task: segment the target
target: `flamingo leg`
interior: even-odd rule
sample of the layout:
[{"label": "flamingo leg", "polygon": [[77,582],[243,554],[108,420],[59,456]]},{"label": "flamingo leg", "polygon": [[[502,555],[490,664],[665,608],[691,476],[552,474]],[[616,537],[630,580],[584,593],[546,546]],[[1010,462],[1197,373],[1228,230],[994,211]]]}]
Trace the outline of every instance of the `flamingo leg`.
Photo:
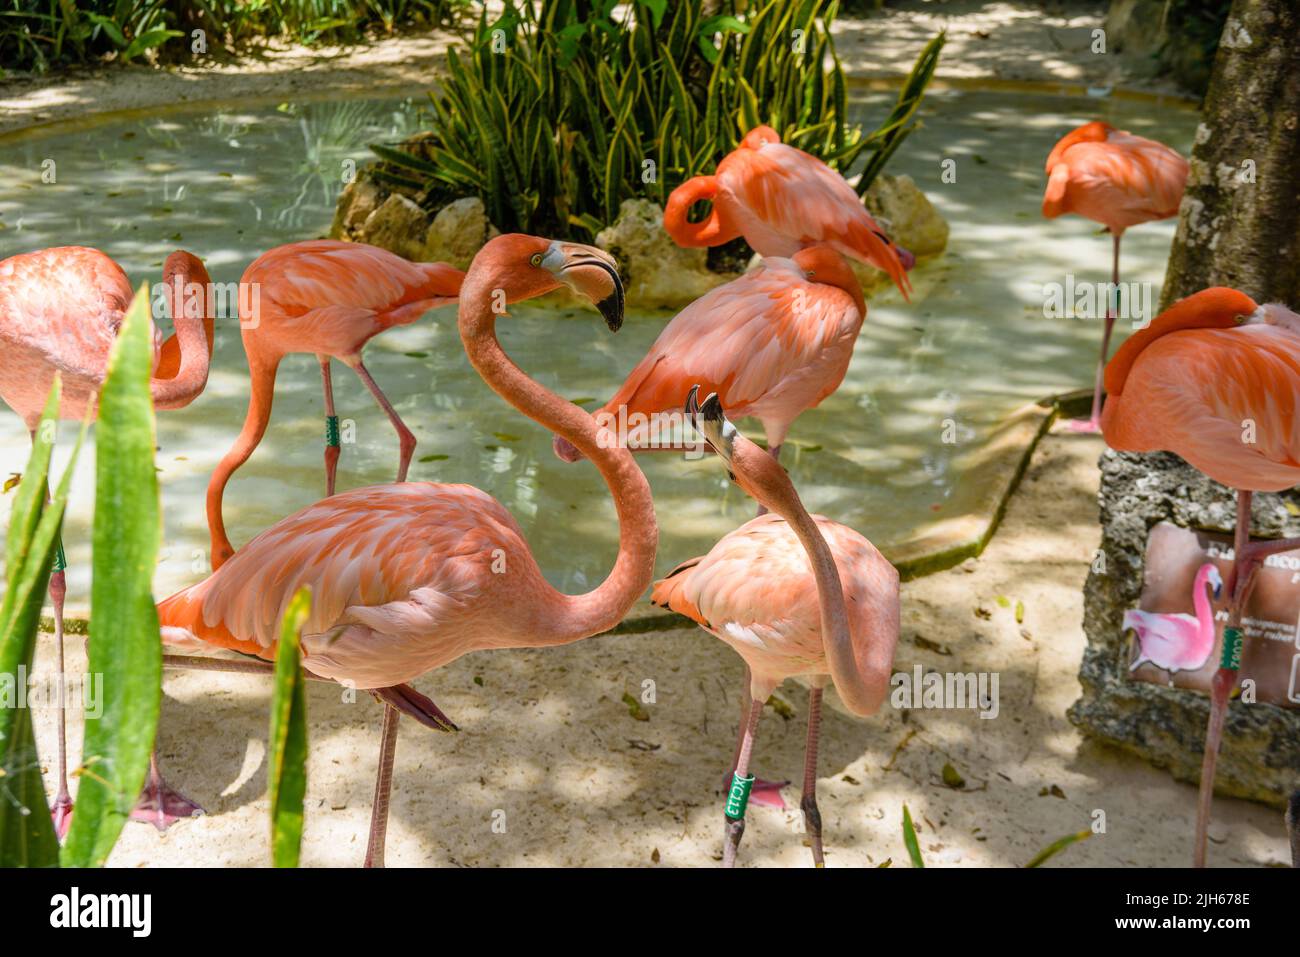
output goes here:
[{"label": "flamingo leg", "polygon": [[[753,700],[749,710],[733,780],[732,791],[733,796],[740,786],[740,782],[747,779],[752,783],[748,770],[751,756],[754,737],[763,706],[762,700]],[[733,815],[731,811],[732,803],[729,798],[728,811],[725,817],[725,830],[723,854],[723,867],[728,868],[734,867],[739,844],[745,828],[744,811],[744,799],[738,802],[738,812]]]},{"label": "flamingo leg", "polygon": [[388,417],[398,435],[400,448],[399,468],[396,481],[405,482],[410,463],[417,442],[413,434],[405,424],[359,358],[350,363],[352,367]]},{"label": "flamingo leg", "polygon": [[[741,706],[736,741],[729,769],[723,780],[724,792],[730,788],[733,776],[736,770],[745,738],[747,723],[752,703],[751,688],[751,673],[746,665]],[[788,785],[789,781],[771,781],[756,777],[753,784],[751,795],[752,802],[759,805],[769,806],[784,810],[785,804],[780,792],[782,788]]]},{"label": "flamingo leg", "polygon": [[152,824],[162,833],[172,824],[181,819],[204,815],[202,807],[171,787],[163,778],[158,767],[156,750],[151,754],[149,773],[145,786],[137,803],[131,812],[130,819]]},{"label": "flamingo leg", "polygon": [[1113,239],[1112,278],[1112,294],[1108,295],[1099,362],[1096,370],[1093,401],[1089,420],[1085,423],[1079,423],[1075,430],[1094,433],[1100,431],[1100,421],[1103,399],[1104,372],[1109,352],[1109,345],[1116,318],[1116,298],[1118,294],[1119,278],[1119,254],[1121,234],[1115,234]]},{"label": "flamingo leg", "polygon": [[383,868],[385,864],[385,845],[390,803],[391,788],[400,713],[394,708],[385,704],[381,739],[379,760],[369,836],[364,866],[368,868]]},{"label": "flamingo leg", "polygon": [[333,495],[335,491],[337,465],[341,451],[339,442],[338,421],[335,409],[330,362],[330,357],[326,355],[318,355],[321,370],[326,420],[326,441],[324,457],[326,475],[327,497]]},{"label": "flamingo leg", "polygon": [[801,802],[806,834],[809,841],[815,867],[820,868],[824,867],[824,858],[822,840],[822,821],[816,801],[816,769],[818,756],[821,710],[822,688],[815,687],[810,690],[803,790]]}]

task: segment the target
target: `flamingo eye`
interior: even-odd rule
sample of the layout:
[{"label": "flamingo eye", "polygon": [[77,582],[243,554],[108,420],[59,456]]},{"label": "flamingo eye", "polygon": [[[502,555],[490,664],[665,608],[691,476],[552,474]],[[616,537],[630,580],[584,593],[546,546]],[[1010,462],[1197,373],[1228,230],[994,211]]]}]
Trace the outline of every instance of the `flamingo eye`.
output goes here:
[{"label": "flamingo eye", "polygon": [[736,482],[736,477],[733,471],[728,470],[727,474],[729,478],[732,482]]},{"label": "flamingo eye", "polygon": [[543,260],[543,256],[541,253],[537,253],[530,257],[530,264],[534,267],[540,267]]}]

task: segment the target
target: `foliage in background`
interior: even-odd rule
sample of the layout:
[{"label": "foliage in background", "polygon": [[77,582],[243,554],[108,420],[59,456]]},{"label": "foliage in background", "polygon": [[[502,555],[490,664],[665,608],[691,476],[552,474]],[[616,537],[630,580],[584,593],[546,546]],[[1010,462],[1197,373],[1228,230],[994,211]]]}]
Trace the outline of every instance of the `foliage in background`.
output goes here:
[{"label": "foliage in background", "polygon": [[79,3],[68,0],[0,0],[0,76],[5,69],[45,71],[52,67],[91,62],[112,54],[125,63],[153,49],[175,61],[191,57],[191,30],[204,29],[210,51],[227,43],[240,48],[267,37],[282,37],[301,42],[357,40],[369,32],[442,24],[469,0],[93,0]]},{"label": "foliage in background", "polygon": [[268,744],[268,785],[270,805],[272,861],[275,867],[298,867],[303,823],[303,804],[306,787],[307,740],[305,690],[306,678],[301,669],[300,641],[301,631],[310,611],[310,591],[303,587],[294,596],[282,617],[276,658],[274,693],[271,710]]},{"label": "foliage in background", "polygon": [[126,315],[110,353],[107,376],[99,398],[96,437],[96,472],[90,624],[87,646],[87,674],[102,677],[101,716],[85,719],[81,765],[72,821],[60,858],[65,866],[103,866],[142,790],[154,745],[160,707],[162,659],[159,621],[151,589],[161,538],[160,498],[155,465],[154,415],[149,385],[153,357],[148,288],[142,285]]},{"label": "foliage in background", "polygon": [[45,794],[31,720],[31,707],[17,707],[18,682],[31,672],[40,614],[48,585],[71,476],[81,441],[48,505],[45,501],[48,472],[57,422],[60,383],[56,380],[36,433],[36,439],[13,504],[7,542],[5,569],[8,583],[0,613],[0,680],[8,683],[0,709],[0,867],[58,865],[59,848]]},{"label": "foliage in background", "polygon": [[508,2],[500,18],[490,21],[485,10],[465,48],[447,53],[447,76],[433,99],[432,130],[398,147],[372,146],[381,161],[371,175],[386,187],[407,194],[429,210],[471,194],[482,199],[494,226],[545,235],[591,234],[614,220],[623,199],[645,197],[663,204],[671,190],[691,176],[708,171],[755,125],[770,124],[787,141],[845,172],[864,154],[870,155],[862,191],[914,127],[913,118],[938,59],[942,34],[926,47],[888,120],[869,135],[849,122],[845,79],[829,33],[838,5],[824,0],[765,0],[742,10],[737,2],[722,2],[716,15],[703,17],[700,1],[632,0],[619,21],[614,19],[615,0],[542,0],[538,8]]}]

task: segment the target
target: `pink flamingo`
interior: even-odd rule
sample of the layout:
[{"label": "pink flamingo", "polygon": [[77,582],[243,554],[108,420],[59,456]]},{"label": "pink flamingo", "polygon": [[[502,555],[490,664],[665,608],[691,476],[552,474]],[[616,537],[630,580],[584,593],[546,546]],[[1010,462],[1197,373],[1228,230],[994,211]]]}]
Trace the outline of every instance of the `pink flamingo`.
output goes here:
[{"label": "pink flamingo", "polygon": [[[56,374],[61,379],[60,419],[79,420],[96,415],[98,395],[106,377],[109,354],[134,292],[122,268],[105,253],[92,248],[69,246],[16,255],[0,262],[0,341],[5,359],[0,365],[0,398],[22,418],[33,438]],[[156,409],[178,409],[190,404],[206,386],[213,335],[213,319],[205,310],[210,279],[202,263],[189,252],[176,251],[165,260],[163,289],[175,326],[175,334],[164,341],[156,328],[154,366],[150,387]],[[58,789],[51,812],[60,838],[66,833],[73,805],[67,784],[66,721],[63,707],[58,709]],[[61,543],[48,589],[53,604],[57,671],[64,671],[64,601],[66,593],[65,563]],[[155,809],[180,805],[192,811],[197,807],[165,786],[154,761],[138,814],[152,814]]]},{"label": "pink flamingo", "polygon": [[1250,505],[1253,491],[1277,491],[1300,485],[1300,316],[1281,305],[1259,305],[1242,292],[1220,287],[1205,290],[1176,302],[1148,326],[1134,333],[1117,351],[1104,370],[1108,397],[1100,421],[1106,443],[1117,450],[1141,452],[1163,450],[1174,452],[1215,481],[1238,491],[1233,567],[1227,585],[1229,600],[1222,664],[1211,680],[1211,705],[1200,788],[1194,854],[1195,866],[1204,866],[1215,769],[1228,700],[1238,676],[1242,614],[1260,564],[1268,555],[1300,547],[1300,539],[1252,542],[1249,535]]},{"label": "pink flamingo", "polygon": [[[829,245],[814,245],[794,253],[792,258],[765,258],[762,267],[707,293],[672,319],[615,395],[596,414],[611,421],[618,420],[633,451],[663,446],[652,446],[657,418],[671,411],[676,419],[680,398],[694,384],[718,393],[735,418],[753,416],[761,421],[772,457],[777,458],[792,422],[805,410],[817,406],[837,389],[845,376],[867,308],[849,264]],[[553,444],[558,457],[573,462],[581,455],[559,435]]]},{"label": "pink flamingo", "polygon": [[[745,135],[738,147],[720,161],[714,175],[692,177],[671,193],[664,212],[664,228],[677,244],[684,247],[717,246],[741,236],[761,256],[789,257],[812,243],[827,243],[844,255],[885,271],[908,299],[911,287],[905,271],[913,267],[916,257],[894,245],[863,206],[862,200],[844,178],[819,159],[783,142],[772,127],[758,126]],[[688,211],[700,200],[712,200],[710,215],[699,223],[689,222]]]},{"label": "pink flamingo", "polygon": [[326,419],[325,470],[327,495],[333,495],[340,448],[330,369],[331,357],[349,365],[369,390],[396,430],[400,448],[397,482],[405,481],[416,440],[364,365],[360,354],[370,339],[389,328],[413,323],[429,310],[455,301],[465,274],[443,263],[413,263],[385,250],[364,244],[327,240],[314,240],[278,246],[261,255],[246,269],[241,280],[240,313],[242,337],[250,368],[250,397],[245,422],[234,445],[219,463],[209,483],[206,506],[211,542],[211,566],[218,569],[234,552],[225,529],[222,511],[223,492],[232,474],[251,456],[264,435],[270,418],[278,365],[288,353],[314,353],[320,362]]},{"label": "pink flamingo", "polygon": [[785,679],[798,676],[810,680],[809,717],[801,807],[816,867],[823,866],[821,823],[815,793],[822,690],[830,678],[843,703],[857,716],[876,713],[886,693],[900,624],[899,573],[863,535],[821,516],[809,515],[781,465],[740,434],[726,418],[716,393],[697,406],[698,387],[692,387],[685,410],[723,461],[733,482],[770,510],[723,537],[707,555],[683,563],[655,585],[651,601],[694,619],[707,631],[731,646],[748,665],[747,712],[741,726],[727,806],[724,866],[732,867],[744,828],[744,802],[753,783],[748,768],[759,717],[768,697]]},{"label": "pink flamingo", "polygon": [[613,495],[620,528],[619,553],[609,577],[594,590],[576,597],[560,593],[546,582],[513,516],[488,494],[467,485],[412,483],[354,489],[323,500],[287,518],[257,536],[205,580],[170,597],[158,606],[165,640],[200,641],[270,660],[276,655],[276,624],[297,589],[310,586],[313,606],[303,635],[304,667],[310,673],[371,691],[387,704],[366,864],[381,865],[399,711],[444,732],[456,728],[431,701],[405,683],[472,650],[561,645],[604,631],[618,622],[651,582],[658,535],[649,486],[634,461],[587,413],[528,378],[502,350],[494,333],[500,294],[515,302],[567,285],[596,304],[613,331],[622,324],[624,292],[611,256],[592,247],[515,234],[493,238],[474,258],[461,289],[458,326],[470,361],[489,386],[527,416],[566,437],[595,463]]},{"label": "pink flamingo", "polygon": [[1194,579],[1192,593],[1195,615],[1151,613],[1137,609],[1126,611],[1122,627],[1136,631],[1140,652],[1130,667],[1131,672],[1147,661],[1168,672],[1199,670],[1209,658],[1217,638],[1213,612],[1206,590],[1207,582],[1211,587],[1216,601],[1221,596],[1223,582],[1217,567],[1206,562],[1198,570]]},{"label": "pink flamingo", "polygon": [[[1127,228],[1146,222],[1168,218],[1177,214],[1188,175],[1189,163],[1170,147],[1097,121],[1084,124],[1063,137],[1053,148],[1044,165],[1049,178],[1042,204],[1043,215],[1051,220],[1065,213],[1074,213],[1104,225],[1113,239],[1112,286],[1116,296],[1119,284],[1119,252],[1122,235]],[[1089,422],[1078,429],[1084,432],[1099,429],[1104,367],[1107,359],[1110,338],[1116,317],[1113,298],[1109,298],[1095,383],[1093,404]]]}]

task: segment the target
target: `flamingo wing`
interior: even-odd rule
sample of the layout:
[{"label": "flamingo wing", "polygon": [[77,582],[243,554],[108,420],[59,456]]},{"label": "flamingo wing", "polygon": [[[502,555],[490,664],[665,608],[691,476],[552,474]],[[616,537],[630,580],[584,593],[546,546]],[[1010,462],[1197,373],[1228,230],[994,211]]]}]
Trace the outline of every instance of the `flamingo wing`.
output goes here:
[{"label": "flamingo wing", "polygon": [[[850,295],[839,288],[809,281],[793,261],[771,258],[763,267],[706,294],[675,316],[603,411],[615,413],[625,405],[629,413],[649,414],[680,409],[690,387],[699,384],[703,392],[717,391],[724,405],[737,417],[761,413],[765,403],[788,391],[808,392],[803,407],[792,410],[791,419],[806,407],[817,404],[837,387],[845,369],[830,375],[822,359],[835,358],[845,367],[864,316]],[[812,382],[814,370],[823,373]]]},{"label": "flamingo wing", "polygon": [[1103,411],[1103,429],[1108,445],[1120,451],[1172,450],[1214,480],[1234,488],[1274,492],[1300,483],[1300,335],[1278,326],[1253,324],[1231,329],[1199,329],[1174,332],[1154,340],[1139,355],[1127,377],[1122,393],[1109,399]]},{"label": "flamingo wing", "polygon": [[[716,178],[735,206],[734,214],[741,231],[761,255],[791,255],[797,248],[824,241],[844,255],[872,265],[887,273],[906,297],[912,287],[897,251],[848,182],[822,161],[794,147],[777,142],[769,142],[756,149],[737,149],[719,164]],[[781,243],[767,233],[785,239]]]},{"label": "flamingo wing", "polygon": [[310,671],[354,682],[359,687],[376,687],[403,682],[457,655],[470,648],[436,649],[413,639],[434,637],[454,627],[502,576],[492,573],[493,556],[508,551],[512,571],[528,571],[519,565],[527,551],[520,528],[506,509],[486,493],[467,485],[406,483],[349,490],[309,506],[259,534],[207,579],[168,598],[158,608],[168,641],[191,638],[265,658],[274,658],[279,620],[294,594],[303,586],[312,590],[311,612],[302,634]]}]

